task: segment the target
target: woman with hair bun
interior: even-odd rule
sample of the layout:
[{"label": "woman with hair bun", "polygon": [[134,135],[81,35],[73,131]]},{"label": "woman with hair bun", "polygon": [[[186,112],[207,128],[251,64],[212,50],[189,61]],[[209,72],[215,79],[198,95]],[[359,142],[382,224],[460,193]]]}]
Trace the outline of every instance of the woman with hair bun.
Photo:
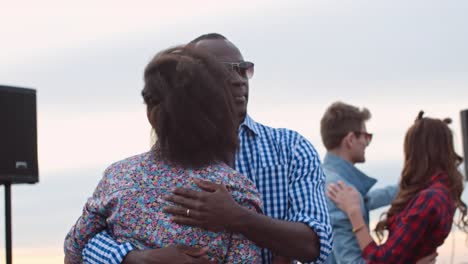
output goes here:
[{"label": "woman with hair bun", "polygon": [[442,120],[424,117],[422,110],[413,124],[407,132],[404,143],[404,165],[397,195],[385,217],[377,225],[375,229],[378,239],[382,241],[384,231],[388,231],[387,241],[379,245],[374,242],[362,217],[358,194],[355,189],[342,183],[332,184],[328,187],[327,194],[347,215],[351,222],[363,256],[367,263],[414,263],[426,256],[436,253],[437,248],[442,244],[451,231],[456,209],[460,211],[459,218],[454,223],[466,233],[468,233],[468,227],[467,206],[461,199],[464,186],[463,177],[457,168],[463,159],[455,152],[452,133],[448,126],[451,122],[450,118]]}]

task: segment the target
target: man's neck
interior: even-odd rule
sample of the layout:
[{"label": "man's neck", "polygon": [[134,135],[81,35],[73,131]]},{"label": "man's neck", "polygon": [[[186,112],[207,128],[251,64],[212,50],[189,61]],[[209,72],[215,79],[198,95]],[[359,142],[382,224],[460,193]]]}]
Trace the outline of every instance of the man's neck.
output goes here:
[{"label": "man's neck", "polygon": [[244,123],[246,116],[247,115],[245,115],[241,117],[237,120],[241,120],[238,122],[238,126],[239,128],[241,124]]},{"label": "man's neck", "polygon": [[355,163],[351,158],[351,157],[348,152],[340,148],[335,148],[337,149],[329,150],[328,152],[333,154],[355,165]]}]

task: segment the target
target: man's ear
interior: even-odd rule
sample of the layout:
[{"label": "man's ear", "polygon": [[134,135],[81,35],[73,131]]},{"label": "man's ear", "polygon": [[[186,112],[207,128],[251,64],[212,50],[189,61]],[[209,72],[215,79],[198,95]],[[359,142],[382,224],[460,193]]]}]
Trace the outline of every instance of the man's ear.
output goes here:
[{"label": "man's ear", "polygon": [[351,148],[355,143],[355,138],[353,133],[352,132],[348,132],[348,134],[344,137],[342,141],[342,145],[346,148]]}]

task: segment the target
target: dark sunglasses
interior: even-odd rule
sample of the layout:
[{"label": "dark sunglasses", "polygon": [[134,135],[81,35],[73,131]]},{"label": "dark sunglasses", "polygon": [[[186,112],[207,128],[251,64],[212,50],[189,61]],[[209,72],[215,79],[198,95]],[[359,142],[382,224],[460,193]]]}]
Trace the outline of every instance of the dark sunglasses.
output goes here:
[{"label": "dark sunglasses", "polygon": [[358,137],[361,137],[359,136],[364,135],[366,140],[369,142],[367,143],[370,143],[372,139],[373,135],[374,134],[362,131],[356,131],[352,132]]},{"label": "dark sunglasses", "polygon": [[244,61],[236,63],[226,62],[222,62],[222,64],[226,66],[230,71],[235,71],[241,76],[248,79],[252,78],[254,73],[254,63],[247,61]]}]

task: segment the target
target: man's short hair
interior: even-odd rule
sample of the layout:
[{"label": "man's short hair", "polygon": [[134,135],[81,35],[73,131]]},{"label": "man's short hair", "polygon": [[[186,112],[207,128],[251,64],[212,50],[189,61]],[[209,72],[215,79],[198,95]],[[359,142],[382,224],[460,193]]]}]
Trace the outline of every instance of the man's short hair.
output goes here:
[{"label": "man's short hair", "polygon": [[221,39],[226,40],[227,38],[222,35],[218,33],[209,33],[207,34],[203,34],[189,42],[189,44],[195,44],[200,41],[202,40],[206,40]]},{"label": "man's short hair", "polygon": [[323,143],[328,151],[329,150],[339,147],[343,138],[350,132],[357,132],[361,130],[363,123],[371,118],[371,114],[367,108],[360,109],[357,107],[341,102],[336,102],[327,108],[321,120],[321,128],[320,130]]}]

